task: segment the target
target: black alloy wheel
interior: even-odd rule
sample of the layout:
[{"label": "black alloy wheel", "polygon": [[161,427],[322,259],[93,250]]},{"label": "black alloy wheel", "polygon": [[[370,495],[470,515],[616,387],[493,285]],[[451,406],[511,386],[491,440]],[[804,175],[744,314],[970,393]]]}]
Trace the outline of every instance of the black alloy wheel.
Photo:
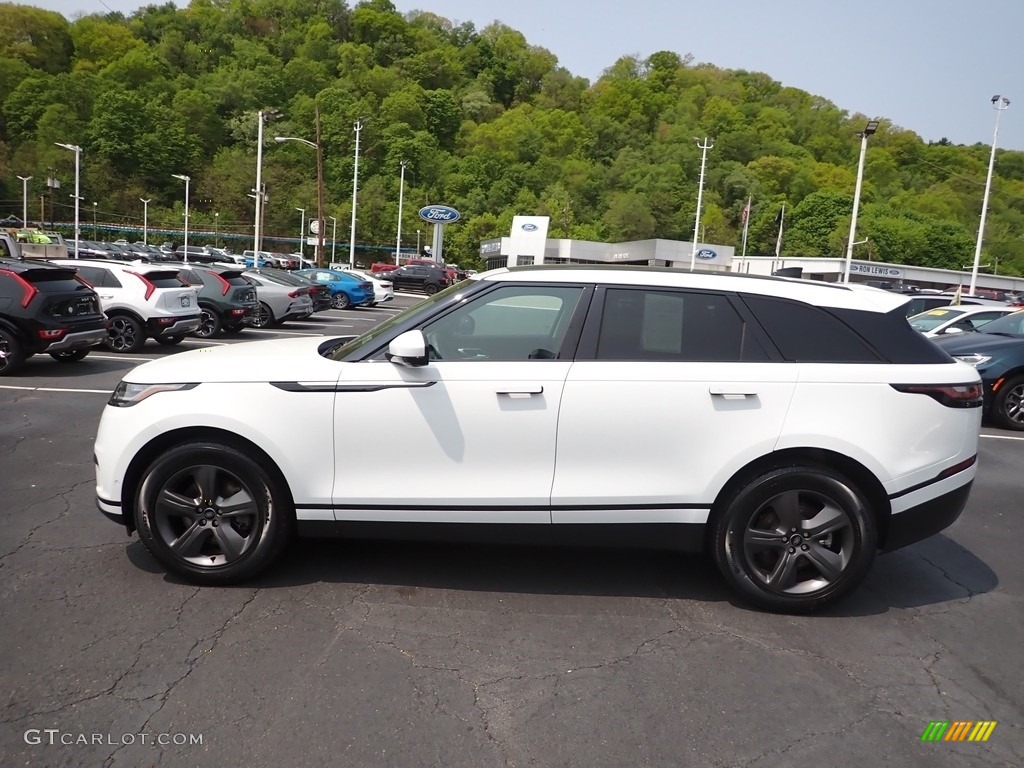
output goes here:
[{"label": "black alloy wheel", "polygon": [[252,317],[251,326],[258,328],[267,328],[273,325],[275,321],[273,313],[269,306],[263,302],[259,302]]},{"label": "black alloy wheel", "polygon": [[439,291],[439,287],[435,284],[428,283],[424,286],[424,290],[427,296],[431,296],[435,294]]},{"label": "black alloy wheel", "polygon": [[24,362],[25,358],[21,345],[14,335],[5,330],[0,329],[0,376],[9,375],[19,369]]},{"label": "black alloy wheel", "polygon": [[274,478],[275,474],[259,460],[223,443],[186,443],[165,451],[146,470],[139,485],[135,501],[135,515],[140,538],[155,557],[171,570],[198,584],[217,585],[233,583],[252,577],[263,570],[280,555],[291,537],[291,499]]},{"label": "black alloy wheel", "polygon": [[201,307],[200,316],[200,326],[193,332],[196,336],[206,339],[214,337],[220,332],[222,325],[221,320],[217,312],[208,307]]},{"label": "black alloy wheel", "polygon": [[1005,429],[1017,431],[1024,431],[1024,376],[1019,376],[1004,382],[993,399],[991,415],[992,421],[998,426]]},{"label": "black alloy wheel", "polygon": [[792,466],[773,469],[744,484],[716,507],[717,516],[712,529],[713,554],[719,568],[730,585],[752,603],[770,610],[797,613],[814,611],[836,601],[858,585],[867,574],[877,547],[877,527],[862,493],[846,478],[828,468]]},{"label": "black alloy wheel", "polygon": [[142,324],[132,316],[126,315],[116,315],[109,318],[108,331],[108,336],[104,343],[110,350],[120,353],[133,353],[138,351],[143,347],[146,337]]}]

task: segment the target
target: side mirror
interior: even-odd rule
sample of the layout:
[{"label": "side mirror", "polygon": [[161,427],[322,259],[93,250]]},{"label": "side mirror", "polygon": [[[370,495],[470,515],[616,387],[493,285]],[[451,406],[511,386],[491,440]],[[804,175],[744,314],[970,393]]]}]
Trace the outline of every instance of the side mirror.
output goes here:
[{"label": "side mirror", "polygon": [[428,364],[428,359],[426,347],[426,340],[421,330],[412,330],[401,334],[390,342],[386,356],[389,362],[409,367],[420,367]]}]

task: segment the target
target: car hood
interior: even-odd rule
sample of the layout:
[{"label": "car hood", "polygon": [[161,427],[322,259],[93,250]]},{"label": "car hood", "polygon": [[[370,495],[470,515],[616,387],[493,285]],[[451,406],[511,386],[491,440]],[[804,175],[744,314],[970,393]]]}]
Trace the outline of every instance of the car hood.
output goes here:
[{"label": "car hood", "polygon": [[341,374],[342,364],[322,357],[318,352],[318,348],[333,341],[328,336],[246,342],[210,347],[178,353],[140,365],[124,377],[130,383],[150,384],[155,383],[227,383],[231,382],[252,383],[276,381],[335,382]]},{"label": "car hood", "polygon": [[973,352],[995,352],[1024,345],[1024,337],[1006,336],[982,332],[972,332],[931,339],[948,354],[955,355]]}]

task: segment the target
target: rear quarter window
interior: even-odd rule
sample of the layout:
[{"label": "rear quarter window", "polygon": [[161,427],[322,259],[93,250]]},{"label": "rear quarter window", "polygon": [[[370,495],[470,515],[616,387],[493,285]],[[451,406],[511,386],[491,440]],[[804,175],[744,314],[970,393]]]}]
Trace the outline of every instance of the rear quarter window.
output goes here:
[{"label": "rear quarter window", "polygon": [[[791,300],[747,294],[742,298],[780,352],[784,359],[795,362],[845,363],[866,363],[881,362],[882,358],[857,331],[829,310]],[[903,326],[915,333],[903,319]],[[866,315],[872,313],[858,312],[857,314]],[[900,318],[904,317],[901,307]]]}]

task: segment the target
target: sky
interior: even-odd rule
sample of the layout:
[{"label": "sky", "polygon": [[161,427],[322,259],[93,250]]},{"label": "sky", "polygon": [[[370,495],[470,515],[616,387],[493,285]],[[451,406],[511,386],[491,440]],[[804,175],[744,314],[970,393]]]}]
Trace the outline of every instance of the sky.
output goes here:
[{"label": "sky", "polygon": [[[1010,99],[1010,108],[998,114],[998,147],[1024,151],[1024,48],[1017,37],[1024,26],[1024,1],[1020,0],[816,0],[624,0],[392,0],[399,11],[425,10],[459,23],[469,21],[479,30],[497,20],[523,33],[529,44],[549,49],[566,69],[593,82],[622,55],[636,55],[642,59],[657,51],[671,51],[724,68],[764,72],[780,83],[821,96],[852,115],[883,118],[932,142],[945,137],[956,144],[992,144],[997,120],[991,101],[994,94]],[[132,12],[146,3],[135,0],[35,0],[26,4],[57,11],[72,19],[81,13]]]}]

